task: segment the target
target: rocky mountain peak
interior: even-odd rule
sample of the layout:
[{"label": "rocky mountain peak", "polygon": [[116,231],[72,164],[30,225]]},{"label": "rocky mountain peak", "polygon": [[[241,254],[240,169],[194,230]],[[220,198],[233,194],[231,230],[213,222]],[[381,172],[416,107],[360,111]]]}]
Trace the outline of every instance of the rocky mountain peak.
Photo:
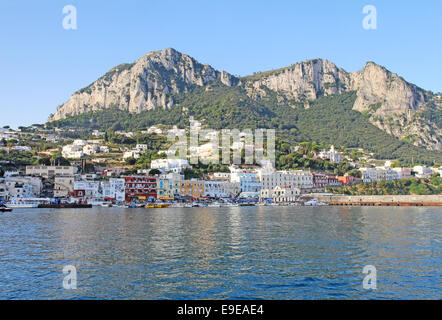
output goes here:
[{"label": "rocky mountain peak", "polygon": [[160,51],[149,52],[133,63],[120,65],[111,69],[103,76],[89,86],[74,93],[66,103],[60,106],[50,120],[56,120],[90,111],[114,107],[131,112],[139,112],[159,107],[168,108],[174,105],[173,94],[189,92],[194,86],[204,86],[211,82],[218,80],[226,86],[231,86],[239,83],[237,79],[225,71],[219,72],[207,64],[201,64],[193,58],[172,48],[168,48]]}]

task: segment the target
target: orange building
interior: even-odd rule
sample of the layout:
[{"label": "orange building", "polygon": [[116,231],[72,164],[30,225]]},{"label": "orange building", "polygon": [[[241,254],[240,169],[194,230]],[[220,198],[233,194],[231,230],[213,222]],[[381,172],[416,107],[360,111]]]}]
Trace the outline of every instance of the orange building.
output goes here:
[{"label": "orange building", "polygon": [[354,182],[354,178],[353,176],[345,175],[346,176],[342,176],[338,177],[338,181],[342,183],[344,185],[352,185]]},{"label": "orange building", "polygon": [[197,180],[191,179],[193,180],[184,180],[180,182],[180,196],[192,197],[196,199],[198,199],[204,197],[205,191],[205,182],[201,180]]}]

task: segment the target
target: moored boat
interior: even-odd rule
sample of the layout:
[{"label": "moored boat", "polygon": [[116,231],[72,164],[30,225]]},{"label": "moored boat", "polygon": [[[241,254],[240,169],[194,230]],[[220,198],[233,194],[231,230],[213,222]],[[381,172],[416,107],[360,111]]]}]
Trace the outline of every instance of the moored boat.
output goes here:
[{"label": "moored boat", "polygon": [[2,204],[0,204],[0,212],[11,212],[12,210],[12,208],[9,208]]}]

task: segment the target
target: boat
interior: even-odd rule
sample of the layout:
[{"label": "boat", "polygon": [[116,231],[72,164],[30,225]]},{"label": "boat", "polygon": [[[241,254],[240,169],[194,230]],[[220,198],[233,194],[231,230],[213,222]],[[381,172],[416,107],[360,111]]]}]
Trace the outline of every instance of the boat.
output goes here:
[{"label": "boat", "polygon": [[163,203],[159,204],[150,204],[145,206],[145,208],[165,208],[169,207],[169,204]]},{"label": "boat", "polygon": [[12,208],[9,208],[2,204],[0,204],[0,212],[11,212],[12,210]]},{"label": "boat", "polygon": [[214,202],[209,204],[208,203],[208,207],[220,207],[221,206],[220,203],[216,202]]},{"label": "boat", "polygon": [[114,205],[112,203],[108,202],[105,202],[101,203],[101,206],[104,207],[111,207]]},{"label": "boat", "polygon": [[37,208],[42,204],[46,204],[50,203],[50,199],[46,198],[12,198],[7,204],[6,202],[6,207],[11,208]]},{"label": "boat", "polygon": [[305,206],[325,206],[328,204],[321,202],[320,202],[315,198],[313,199],[312,199],[304,203]]}]

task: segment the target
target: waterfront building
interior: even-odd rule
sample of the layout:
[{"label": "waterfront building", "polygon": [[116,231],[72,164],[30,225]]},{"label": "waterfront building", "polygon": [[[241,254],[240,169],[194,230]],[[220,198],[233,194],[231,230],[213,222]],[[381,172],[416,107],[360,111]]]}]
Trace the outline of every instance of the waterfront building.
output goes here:
[{"label": "waterfront building", "polygon": [[312,176],[310,172],[298,170],[299,171],[276,171],[262,170],[258,170],[258,177],[264,189],[273,189],[277,186],[283,186],[308,189],[313,187]]},{"label": "waterfront building", "polygon": [[181,181],[180,193],[178,194],[182,197],[191,197],[197,199],[204,197],[205,193],[205,182],[202,180],[193,179],[189,180],[185,180]]},{"label": "waterfront building", "polygon": [[41,178],[37,177],[25,176],[10,176],[5,179],[6,189],[7,187],[8,191],[10,197],[30,198],[35,197],[39,197],[43,188],[43,184],[42,183]]},{"label": "waterfront building", "polygon": [[33,176],[39,176],[47,178],[55,176],[72,176],[77,173],[77,168],[72,166],[47,166],[42,165],[38,166],[26,166],[26,175]]},{"label": "waterfront building", "polygon": [[172,182],[172,180],[163,177],[159,177],[157,180],[157,187],[158,199],[163,200],[174,200],[174,190]]},{"label": "waterfront building", "polygon": [[223,183],[223,188],[226,195],[226,197],[230,197],[234,198],[238,196],[241,191],[240,184],[239,182],[233,182],[224,180]]},{"label": "waterfront building", "polygon": [[81,181],[75,181],[74,183],[73,198],[81,199],[83,203],[89,200],[98,199],[101,197],[100,186],[100,182],[96,181],[91,181],[83,180]]},{"label": "waterfront building", "polygon": [[244,192],[259,193],[261,189],[261,183],[258,178],[257,173],[253,172],[242,171],[238,171],[234,170],[236,171],[231,173],[231,182],[235,182],[240,184],[240,188],[241,192]]},{"label": "waterfront building", "polygon": [[300,194],[300,190],[298,188],[294,188],[285,186],[284,187],[278,186],[273,189],[273,191],[272,195],[274,203],[283,203],[292,202],[296,201],[296,197]]},{"label": "waterfront building", "polygon": [[185,180],[184,179],[184,175],[174,172],[169,172],[169,173],[161,175],[160,177],[166,179],[168,179],[170,183],[171,192],[173,196],[178,196],[180,195],[181,185],[181,181]]},{"label": "waterfront building", "polygon": [[127,176],[122,178],[126,179],[125,180],[125,193],[126,201],[140,200],[144,200],[153,201],[157,199],[157,177],[141,176]]},{"label": "waterfront building", "polygon": [[119,202],[124,202],[125,200],[125,179],[121,178],[110,178],[109,181],[103,182],[101,184],[102,196],[103,200],[110,201],[108,200],[113,200]]},{"label": "waterfront building", "polygon": [[57,198],[66,198],[70,196],[73,193],[74,189],[74,176],[57,176],[55,177],[54,188],[54,197]]},{"label": "waterfront building", "polygon": [[8,189],[5,182],[5,179],[1,178],[0,179],[0,201],[5,201],[9,198],[9,194]]},{"label": "waterfront building", "polygon": [[224,188],[225,186],[225,181],[217,180],[207,180],[206,179],[204,189],[205,187],[205,194],[203,194],[207,197],[218,198],[226,197],[227,195]]}]

